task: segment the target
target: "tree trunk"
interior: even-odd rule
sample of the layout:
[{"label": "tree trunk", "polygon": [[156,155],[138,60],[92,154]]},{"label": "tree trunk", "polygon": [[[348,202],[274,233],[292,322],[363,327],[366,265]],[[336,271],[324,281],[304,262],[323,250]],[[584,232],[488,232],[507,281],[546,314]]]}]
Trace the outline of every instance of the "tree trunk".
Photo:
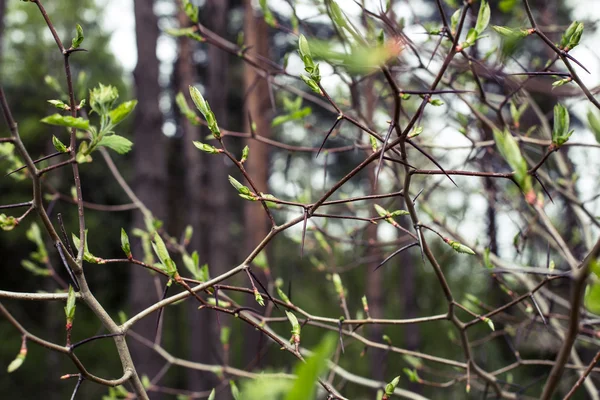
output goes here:
[{"label": "tree trunk", "polygon": [[[193,140],[202,140],[202,137],[209,134],[208,130],[203,130],[202,135],[199,129],[183,121],[186,170],[186,190],[188,202],[188,224],[193,226],[195,233],[189,247],[199,251],[201,263],[208,263],[211,274],[215,276],[226,271],[232,262],[229,249],[229,213],[227,201],[229,191],[226,166],[223,157],[203,154],[191,144]],[[190,353],[190,358],[194,361],[217,364],[223,363],[221,347],[219,339],[219,328],[223,326],[226,319],[222,316],[217,324],[216,315],[205,311],[198,311],[196,303],[191,303],[188,310]],[[220,126],[226,126],[227,110],[227,54],[213,46],[207,48],[209,61],[206,73],[206,97]],[[202,13],[211,17],[204,22],[206,27],[220,36],[226,36],[228,5],[228,0],[207,0]],[[186,38],[181,38],[179,42],[180,50],[178,72],[181,91],[187,95],[189,85],[193,85],[195,72],[192,57],[192,42]],[[189,390],[196,391],[207,390],[219,384],[214,375],[193,370],[189,370],[187,374]],[[179,12],[179,21],[181,26],[189,26],[189,21],[185,13]]]},{"label": "tree trunk", "polygon": [[[260,77],[252,66],[245,64],[244,69],[244,83],[246,98],[245,107],[247,116],[249,114],[256,126],[256,134],[266,137],[270,137],[270,123],[268,117],[270,110],[270,101],[269,86],[266,79]],[[244,23],[245,45],[251,49],[251,54],[257,54],[267,57],[269,56],[269,46],[267,26],[262,17],[255,16],[251,0],[245,0],[245,18]],[[268,192],[268,164],[269,152],[268,145],[249,139],[247,143],[250,149],[249,157],[246,163],[246,167],[259,191]],[[268,234],[268,219],[259,202],[245,202],[246,251],[250,251]],[[247,121],[246,130],[250,132],[250,126]]]},{"label": "tree trunk", "polygon": [[[267,80],[258,75],[252,66],[244,64],[245,109],[246,131],[250,131],[251,127],[248,119],[248,115],[255,124],[256,134],[266,137],[270,137],[270,122],[268,118],[271,106],[269,88]],[[245,11],[244,24],[245,45],[249,48],[252,55],[258,55],[269,57],[269,47],[268,28],[262,17],[257,17],[254,12],[251,0],[244,0]],[[244,228],[245,256],[260,243],[269,231],[268,219],[261,205],[257,202],[246,202],[244,209]],[[268,181],[269,149],[267,145],[248,138],[247,144],[250,150],[245,166],[259,191],[268,193]],[[247,327],[244,344],[246,362],[253,364],[262,345],[260,334],[250,327]],[[265,281],[265,275],[256,271],[259,279]],[[254,305],[254,299],[249,298],[250,302]]]},{"label": "tree trunk", "polygon": [[[159,98],[161,90],[159,84],[159,62],[156,55],[156,47],[159,34],[158,21],[153,9],[153,1],[135,1],[134,6],[138,60],[134,73],[136,96],[139,102],[136,109],[134,131],[134,145],[135,191],[140,200],[148,207],[156,218],[163,219],[166,214],[165,196],[167,192],[165,138],[162,132],[162,117],[159,107]],[[131,268],[129,291],[130,313],[136,313],[157,301],[154,289],[154,280],[146,270],[141,268]],[[131,340],[131,353],[139,373],[148,375],[151,379],[161,366],[161,358],[144,346]],[[134,325],[134,330],[153,341],[157,322],[154,318],[146,318]],[[143,215],[137,211],[133,224],[140,229],[144,227]],[[133,254],[140,258],[144,254],[138,241],[134,245]]]}]

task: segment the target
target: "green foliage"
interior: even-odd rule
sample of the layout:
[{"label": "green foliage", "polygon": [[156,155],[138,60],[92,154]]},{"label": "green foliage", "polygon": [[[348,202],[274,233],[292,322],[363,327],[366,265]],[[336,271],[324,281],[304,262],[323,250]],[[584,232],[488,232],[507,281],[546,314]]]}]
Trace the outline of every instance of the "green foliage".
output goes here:
[{"label": "green foliage", "polygon": [[11,373],[15,371],[21,367],[25,360],[26,359],[27,351],[26,349],[22,349],[18,354],[14,360],[8,365],[7,372]]},{"label": "green foliage", "polygon": [[121,247],[127,258],[131,258],[132,256],[130,244],[128,236],[125,230],[122,227],[121,232],[121,237],[120,235],[121,241]]},{"label": "green foliage", "polygon": [[583,31],[584,27],[583,23],[577,21],[573,21],[562,36],[561,38],[560,47],[567,51],[572,49],[578,45],[580,41]]},{"label": "green foliage", "polygon": [[523,192],[528,193],[532,188],[531,178],[528,174],[527,163],[522,155],[517,142],[508,130],[502,132],[498,130],[493,130],[494,138],[499,151],[502,156],[514,171],[516,180]]},{"label": "green foliage", "polygon": [[61,126],[83,130],[88,130],[90,126],[89,121],[84,119],[80,117],[64,116],[59,114],[54,114],[44,118],[40,121],[52,125]]},{"label": "green foliage", "polygon": [[79,48],[84,39],[83,29],[80,24],[76,24],[76,37],[72,39],[72,44],[70,48],[75,49]]},{"label": "green foliage", "polygon": [[14,229],[18,224],[18,220],[14,217],[12,216],[8,216],[4,214],[0,214],[0,229],[4,230],[5,231],[10,231]]},{"label": "green foliage", "polygon": [[337,339],[334,334],[328,334],[323,339],[311,356],[307,359],[306,363],[298,364],[295,370],[297,378],[292,387],[285,397],[285,400],[310,400],[315,399],[315,384],[320,375],[327,369],[327,362],[335,349]]},{"label": "green foliage", "polygon": [[66,318],[67,322],[68,325],[73,323],[76,307],[76,297],[74,289],[70,285],[69,287],[68,296],[66,305],[64,308]]},{"label": "green foliage", "polygon": [[568,141],[569,137],[572,135],[573,131],[569,131],[570,120],[568,110],[561,104],[559,103],[554,106],[554,125],[552,135],[552,143],[557,147],[559,147]]},{"label": "green foliage", "polygon": [[208,127],[211,132],[216,139],[221,139],[220,130],[217,123],[216,118],[210,107],[208,103],[204,98],[201,93],[196,87],[190,86],[189,89],[191,97],[194,103],[198,109],[202,114],[207,122]]}]

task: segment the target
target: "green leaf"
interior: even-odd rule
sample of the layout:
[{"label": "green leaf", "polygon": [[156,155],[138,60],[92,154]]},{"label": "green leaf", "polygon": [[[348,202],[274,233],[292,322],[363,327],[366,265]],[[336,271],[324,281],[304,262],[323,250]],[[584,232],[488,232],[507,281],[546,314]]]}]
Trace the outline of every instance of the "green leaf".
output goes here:
[{"label": "green leaf", "polygon": [[132,256],[130,244],[128,236],[125,230],[122,227],[121,232],[121,246],[128,259],[129,258],[133,257]]},{"label": "green leaf", "polygon": [[307,57],[311,57],[310,47],[306,38],[303,34],[299,35],[298,45],[298,49],[301,59],[304,60],[306,56]]},{"label": "green leaf", "polygon": [[79,48],[84,39],[83,28],[78,23],[76,26],[76,37],[72,39],[72,49],[76,49]]},{"label": "green leaf", "polygon": [[238,181],[236,179],[229,175],[229,181],[230,183],[240,194],[252,197],[252,193],[249,188],[245,186]]},{"label": "green leaf", "polygon": [[113,125],[117,125],[129,115],[135,108],[138,102],[137,100],[133,100],[122,103],[114,109],[109,112],[109,116]]},{"label": "green leaf", "polygon": [[343,297],[344,295],[344,288],[341,279],[340,275],[336,273],[335,273],[333,274],[332,275],[332,281],[334,285],[335,290],[338,295],[338,296]]},{"label": "green leaf", "polygon": [[385,217],[389,215],[389,212],[385,209],[379,205],[378,204],[374,204],[374,207],[376,211],[379,215],[381,217]]},{"label": "green leaf", "polygon": [[323,94],[317,83],[311,78],[301,73],[300,77],[309,87],[312,91],[321,95]]},{"label": "green leaf", "polygon": [[552,143],[558,147],[565,143],[569,138],[572,135],[573,131],[569,132],[570,120],[568,110],[561,104],[559,103],[554,106],[554,123],[552,135]]},{"label": "green leaf", "polygon": [[286,315],[292,327],[291,334],[300,336],[301,328],[299,323],[295,315],[291,312],[286,310]]},{"label": "green leaf", "polygon": [[448,240],[450,239],[445,239],[445,242],[453,248],[453,250],[459,253],[462,253],[471,255],[475,255],[475,252],[467,246],[460,243],[456,241]]},{"label": "green leaf", "polygon": [[90,90],[90,106],[92,110],[100,115],[104,115],[108,113],[119,96],[118,89],[111,85],[104,85],[100,82],[98,86]]},{"label": "green leaf", "polygon": [[200,35],[196,33],[198,28],[194,27],[188,27],[190,28],[170,29],[166,29],[165,32],[170,35],[174,37],[180,37],[184,36],[190,38],[199,42],[204,42],[206,39]]},{"label": "green leaf", "polygon": [[515,171],[515,179],[525,193],[532,189],[531,177],[527,173],[527,164],[521,153],[517,142],[507,129],[503,132],[495,129],[493,132],[495,141],[499,151],[502,156],[507,162],[511,168]]},{"label": "green leaf", "polygon": [[164,242],[158,232],[154,232],[152,238],[152,246],[154,250],[157,257],[158,257],[164,268],[164,270],[170,277],[174,277],[177,272],[177,268],[175,263],[171,258]]},{"label": "green leaf", "polygon": [[210,107],[208,103],[204,98],[199,90],[195,86],[190,86],[189,89],[191,97],[194,103],[198,109],[204,117],[207,123],[208,128],[212,133],[215,138],[220,139],[220,130],[217,123],[216,118]]},{"label": "green leaf", "polygon": [[7,369],[7,373],[11,373],[15,371],[21,367],[24,362],[26,358],[27,351],[26,349],[24,350],[22,349],[17,356],[9,365]]},{"label": "green leaf", "polygon": [[48,102],[57,108],[63,110],[70,110],[70,108],[67,104],[60,100],[48,100]]},{"label": "green leaf", "polygon": [[280,287],[277,287],[277,292],[282,301],[284,301],[286,304],[290,305],[292,304],[289,299],[287,295],[282,291]]},{"label": "green leaf", "polygon": [[111,135],[105,136],[101,138],[97,145],[106,147],[110,148],[120,154],[124,154],[128,153],[131,149],[133,145],[131,141],[121,135]]},{"label": "green leaf", "polygon": [[403,371],[407,376],[410,382],[412,382],[419,383],[420,381],[420,377],[419,377],[416,369],[403,368]]},{"label": "green leaf", "polygon": [[18,220],[15,217],[11,216],[7,216],[4,214],[0,214],[0,228],[5,231],[10,231],[14,229],[18,224]]},{"label": "green leaf", "polygon": [[600,283],[595,282],[590,284],[586,287],[584,298],[584,303],[587,310],[596,315],[600,315]]},{"label": "green leaf", "polygon": [[262,10],[264,18],[266,24],[272,27],[277,27],[277,22],[275,18],[270,10],[267,5],[267,1],[265,0],[259,0],[259,4]]},{"label": "green leaf", "polygon": [[249,153],[249,148],[247,145],[243,148],[242,155],[240,162],[243,163],[248,159]]},{"label": "green leaf", "polygon": [[216,394],[215,389],[212,389],[208,398],[208,400],[215,400],[215,398]]},{"label": "green leaf", "polygon": [[[84,250],[83,259],[87,262],[94,264],[98,264],[101,260],[93,255],[88,249],[87,236],[88,233],[87,228],[84,232]],[[72,234],[72,240],[76,248],[79,249],[80,245],[80,239],[74,234]]]},{"label": "green leaf", "polygon": [[34,263],[28,260],[22,260],[21,263],[22,267],[35,275],[40,276],[50,276],[52,275],[51,271],[45,268],[42,268],[38,266]]},{"label": "green leaf", "polygon": [[198,141],[194,141],[193,143],[196,148],[200,149],[200,150],[210,154],[217,154],[221,152],[221,150],[215,147]]},{"label": "green leaf", "polygon": [[67,146],[62,143],[57,137],[53,135],[52,140],[52,142],[54,146],[57,151],[63,153],[67,153],[68,151]]},{"label": "green leaf", "polygon": [[490,27],[495,31],[502,36],[513,39],[516,39],[525,37],[529,35],[529,31],[522,29],[515,29],[504,26],[494,26],[494,25]]},{"label": "green leaf", "polygon": [[84,119],[80,117],[64,116],[57,113],[42,119],[41,122],[52,125],[69,127],[78,129],[83,130],[89,130],[89,121]]},{"label": "green leaf", "polygon": [[69,284],[69,288],[67,302],[65,307],[64,308],[65,314],[67,321],[68,324],[72,324],[74,318],[76,306],[76,297],[74,289]]},{"label": "green leaf", "polygon": [[329,332],[322,340],[311,356],[306,361],[306,363],[301,363],[296,367],[295,372],[297,379],[295,380],[291,389],[286,395],[285,400],[315,400],[316,384],[317,379],[327,370],[327,363],[334,351],[337,343],[337,338],[335,334]]},{"label": "green leaf", "polygon": [[226,345],[229,344],[231,331],[231,328],[230,328],[226,326],[222,326],[220,332],[220,341],[222,345]]},{"label": "green leaf", "polygon": [[312,110],[309,106],[302,109],[288,114],[282,115],[275,117],[271,124],[273,128],[284,123],[288,122],[302,119],[312,114]]},{"label": "green leaf", "polygon": [[190,0],[181,0],[184,11],[190,20],[194,23],[198,23],[198,8],[192,4]]},{"label": "green leaf", "polygon": [[393,394],[400,380],[400,376],[397,376],[389,383],[385,386],[385,394],[388,396],[394,395]]},{"label": "green leaf", "polygon": [[595,136],[597,142],[600,143],[600,118],[596,116],[592,110],[590,109],[587,114],[588,123],[591,129]]},{"label": "green leaf", "polygon": [[487,0],[482,0],[481,3],[476,24],[475,29],[479,36],[487,27],[489,23],[490,19],[491,12],[490,11],[490,7]]},{"label": "green leaf", "polygon": [[259,291],[255,288],[254,291],[255,300],[260,306],[264,307],[265,305],[264,299],[263,298]]},{"label": "green leaf", "polygon": [[573,21],[562,36],[561,38],[560,47],[568,51],[572,49],[578,45],[582,35],[584,27],[584,24],[577,21]]},{"label": "green leaf", "polygon": [[451,19],[451,28],[453,35],[455,32],[461,15],[462,9],[458,9],[452,14]]},{"label": "green leaf", "polygon": [[483,318],[483,320],[488,326],[492,331],[495,331],[495,327],[493,321],[489,318],[485,317],[487,318]]},{"label": "green leaf", "polygon": [[188,121],[194,125],[199,125],[198,118],[195,112],[189,107],[187,102],[183,93],[179,92],[176,96],[176,103],[180,111],[188,120]]}]

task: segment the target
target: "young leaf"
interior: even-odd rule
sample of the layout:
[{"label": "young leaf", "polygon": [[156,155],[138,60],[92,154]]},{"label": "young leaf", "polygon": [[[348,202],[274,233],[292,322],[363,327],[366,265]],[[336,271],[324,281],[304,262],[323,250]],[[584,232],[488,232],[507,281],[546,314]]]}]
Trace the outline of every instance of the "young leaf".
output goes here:
[{"label": "young leaf", "polygon": [[240,162],[243,163],[248,159],[249,153],[249,148],[247,145],[243,148],[242,155]]},{"label": "young leaf", "polygon": [[89,121],[84,119],[80,117],[65,116],[58,114],[53,114],[53,115],[43,118],[41,122],[52,125],[69,127],[78,129],[83,130],[89,130]]},{"label": "young leaf", "polygon": [[198,8],[192,4],[190,0],[182,0],[182,4],[184,11],[190,20],[194,23],[198,23]]},{"label": "young leaf", "polygon": [[67,146],[62,143],[57,137],[53,135],[52,140],[52,142],[54,146],[57,151],[63,153],[67,153],[68,151]]},{"label": "young leaf", "polygon": [[70,110],[70,108],[67,104],[62,101],[58,100],[48,100],[48,103],[52,104],[54,106],[58,109],[65,110]]},{"label": "young leaf", "polygon": [[475,255],[474,251],[468,247],[460,243],[446,238],[447,239],[444,239],[446,243],[452,247],[455,252],[462,253],[471,255]]},{"label": "young leaf", "polygon": [[127,258],[131,258],[132,256],[130,244],[128,236],[125,230],[122,227],[121,232],[121,246],[123,250],[127,257]]},{"label": "young leaf", "polygon": [[196,114],[189,106],[187,102],[183,93],[179,92],[176,97],[176,103],[178,107],[180,112],[188,119],[188,121],[194,125],[199,125],[198,118]]},{"label": "young leaf", "polygon": [[600,143],[600,118],[596,116],[592,110],[589,110],[587,114],[588,123],[591,129],[595,136],[597,142]]},{"label": "young leaf", "polygon": [[327,360],[329,360],[335,350],[337,339],[336,334],[328,333],[322,340],[312,354],[306,361],[306,363],[299,363],[295,371],[296,378],[291,389],[286,395],[285,400],[315,400],[316,384],[317,379],[327,370]]},{"label": "young leaf", "polygon": [[76,49],[80,46],[84,39],[83,29],[82,28],[80,24],[76,24],[76,37],[72,39],[72,49]]},{"label": "young leaf", "polygon": [[502,26],[492,26],[491,28],[495,31],[502,36],[513,39],[516,39],[525,37],[529,35],[529,31],[522,29],[513,29],[508,27]]},{"label": "young leaf", "polygon": [[479,37],[482,32],[486,29],[489,23],[490,19],[490,7],[487,0],[482,0],[481,3],[476,24],[475,29]]},{"label": "young leaf", "polygon": [[128,153],[131,149],[133,145],[131,141],[121,135],[111,135],[105,136],[101,138],[97,145],[106,147],[110,148],[120,154],[124,154]]},{"label": "young leaf", "polygon": [[208,103],[203,97],[200,91],[194,86],[190,86],[189,89],[191,97],[194,103],[198,109],[203,115],[207,123],[209,129],[213,134],[214,138],[221,139],[220,130],[217,123],[216,118],[213,112],[212,112]]},{"label": "young leaf", "polygon": [[559,103],[554,106],[554,123],[552,135],[552,142],[555,146],[559,147],[567,141],[572,134],[573,130],[569,132],[570,119],[569,114],[567,110],[562,104]]},{"label": "young leaf", "polygon": [[4,230],[5,231],[10,231],[15,228],[18,224],[18,220],[15,217],[11,216],[7,216],[4,214],[0,214],[0,229]]},{"label": "young leaf", "polygon": [[517,142],[507,129],[503,132],[494,129],[493,133],[496,144],[502,156],[507,162],[511,168],[515,171],[515,179],[525,193],[528,193],[532,187],[531,178],[527,173],[527,164],[521,153]]},{"label": "young leaf", "polygon": [[229,176],[229,181],[234,188],[242,195],[244,195],[252,197],[252,193],[249,188],[241,184],[241,183],[231,176]]},{"label": "young leaf", "polygon": [[24,362],[26,358],[27,352],[27,348],[23,346],[22,347],[19,353],[15,359],[10,363],[7,369],[7,373],[11,373],[15,371],[21,367]]},{"label": "young leaf", "polygon": [[22,260],[21,263],[22,267],[35,275],[40,276],[48,276],[53,275],[51,271],[45,268],[41,268],[39,267],[34,263],[28,260]]},{"label": "young leaf", "polygon": [[135,108],[138,102],[137,100],[133,100],[122,103],[114,109],[109,112],[109,116],[113,125],[116,125],[126,118]]},{"label": "young leaf", "polygon": [[399,382],[400,378],[400,376],[397,376],[389,383],[385,386],[385,395],[389,396],[393,395],[396,388]]},{"label": "young leaf", "polygon": [[198,141],[194,141],[193,143],[196,148],[200,149],[200,150],[210,154],[217,154],[221,152],[221,150],[215,147]]},{"label": "young leaf", "polygon": [[72,324],[74,319],[75,312],[76,306],[76,297],[74,289],[70,285],[69,287],[68,296],[66,305],[64,308],[67,324]]}]

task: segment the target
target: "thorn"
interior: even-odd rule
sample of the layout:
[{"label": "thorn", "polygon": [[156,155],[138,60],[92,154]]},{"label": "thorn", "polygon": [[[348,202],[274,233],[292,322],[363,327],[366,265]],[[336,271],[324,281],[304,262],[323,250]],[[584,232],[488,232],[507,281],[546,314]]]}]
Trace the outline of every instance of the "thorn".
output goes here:
[{"label": "thorn", "polygon": [[410,140],[407,139],[407,142],[424,155],[439,168],[450,181],[458,188],[458,186],[452,178],[447,173],[437,161],[431,156],[417,145]]},{"label": "thorn", "polygon": [[318,157],[325,144],[325,143],[337,125],[341,120],[341,119],[342,118],[338,117],[326,135],[317,153],[316,157]]},{"label": "thorn", "polygon": [[416,245],[419,245],[419,242],[414,242],[412,243],[407,245],[401,248],[393,253],[380,263],[373,271],[375,271],[379,269],[381,267],[388,261],[403,251]]},{"label": "thorn", "polygon": [[375,190],[377,185],[378,179],[378,177],[383,165],[383,160],[385,152],[385,149],[389,140],[394,127],[393,121],[390,125],[385,137],[384,140],[380,153],[379,162],[376,170],[375,177],[374,188]]},{"label": "thorn", "polygon": [[303,232],[302,230],[301,254],[301,258],[303,258],[304,252],[305,237],[306,233],[307,225],[308,212],[307,209],[304,209]]},{"label": "thorn", "polygon": [[543,314],[542,313],[541,309],[540,309],[538,304],[535,299],[533,294],[532,293],[530,297],[531,299],[545,326],[547,326],[547,321]]}]

